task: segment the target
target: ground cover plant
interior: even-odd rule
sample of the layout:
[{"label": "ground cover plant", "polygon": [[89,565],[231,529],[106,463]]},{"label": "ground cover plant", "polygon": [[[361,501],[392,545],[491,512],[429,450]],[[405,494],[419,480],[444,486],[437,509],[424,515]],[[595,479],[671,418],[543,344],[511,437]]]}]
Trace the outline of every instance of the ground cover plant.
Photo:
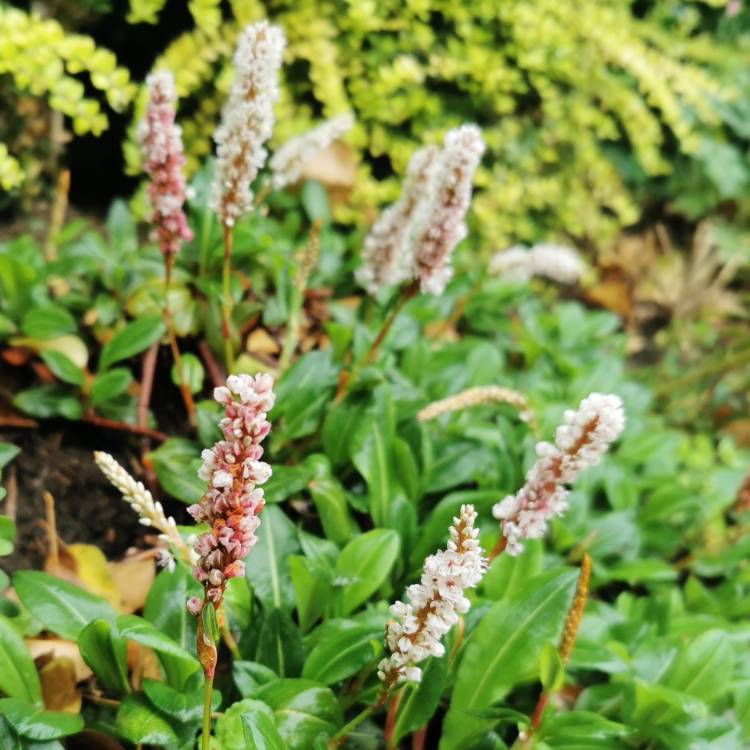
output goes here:
[{"label": "ground cover plant", "polygon": [[[740,748],[750,740],[750,629],[747,623],[748,453],[732,439],[666,418],[649,379],[628,364],[629,337],[616,313],[587,306],[579,283],[592,271],[577,251],[546,242],[506,249],[485,263],[468,229],[473,185],[488,153],[484,132],[473,122],[457,122],[408,153],[397,197],[361,231],[334,222],[330,194],[305,168],[357,125],[347,112],[269,151],[286,39],[281,28],[263,19],[238,29],[233,68],[214,136],[216,152],[188,182],[174,77],[164,67],[150,74],[135,137],[149,207],[146,233],[124,200],[112,205],[103,227],[63,219],[64,183],[42,240],[24,233],[0,244],[0,341],[8,378],[8,441],[1,444],[0,555],[12,563],[0,580],[0,747],[17,748],[388,749],[581,748]],[[114,510],[110,531],[134,547],[120,560],[106,560],[100,539],[65,538],[66,512],[39,457],[24,458],[30,429],[58,434],[52,452],[63,453],[75,439],[85,446],[77,489],[101,473],[92,504]],[[37,475],[45,505],[42,561],[33,570],[21,521]],[[211,15],[214,3],[193,3],[193,12]]]}]

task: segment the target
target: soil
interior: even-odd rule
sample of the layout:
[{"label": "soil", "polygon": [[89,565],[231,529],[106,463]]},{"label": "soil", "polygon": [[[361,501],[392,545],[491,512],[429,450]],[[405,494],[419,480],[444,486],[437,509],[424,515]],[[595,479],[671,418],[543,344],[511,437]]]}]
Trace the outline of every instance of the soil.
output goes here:
[{"label": "soil", "polygon": [[[45,523],[46,512],[43,494],[48,491],[53,496],[58,537],[65,544],[81,543],[97,545],[111,561],[120,558],[132,547],[145,549],[154,546],[148,542],[154,532],[140,524],[136,515],[104,477],[93,460],[93,451],[102,450],[109,453],[136,478],[145,482],[146,478],[141,459],[143,448],[141,437],[80,422],[61,420],[39,420],[36,426],[3,428],[4,419],[0,419],[0,441],[14,443],[22,450],[2,472],[2,485],[10,492],[5,500],[0,502],[0,514],[8,514],[15,504],[16,537],[14,553],[0,559],[0,567],[9,573],[19,569],[42,569],[48,545]],[[158,367],[152,403],[163,406],[157,419],[173,434],[179,434],[173,413],[179,405],[174,397],[175,390]],[[15,368],[4,368],[0,367],[0,396],[0,418],[9,407],[3,396],[17,391],[19,371]],[[157,488],[156,496],[179,524],[190,522],[184,504],[164,496]]]}]

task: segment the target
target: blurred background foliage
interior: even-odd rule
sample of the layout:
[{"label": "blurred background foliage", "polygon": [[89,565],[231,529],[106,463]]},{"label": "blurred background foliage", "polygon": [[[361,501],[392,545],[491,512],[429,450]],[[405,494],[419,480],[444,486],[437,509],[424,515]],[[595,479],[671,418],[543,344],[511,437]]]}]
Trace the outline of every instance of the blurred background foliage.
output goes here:
[{"label": "blurred background foliage", "polygon": [[[108,109],[120,110],[133,100],[133,84],[107,48],[109,44],[139,81],[150,68],[163,67],[175,72],[190,171],[195,171],[211,152],[211,137],[231,76],[230,55],[238,28],[265,15],[282,24],[289,39],[283,95],[277,110],[276,144],[310,126],[311,121],[352,110],[359,124],[350,139],[358,175],[348,180],[354,193],[337,218],[357,222],[372,216],[374,207],[392,199],[410,154],[418,143],[438,141],[447,129],[466,119],[479,123],[489,147],[478,177],[474,221],[484,245],[497,248],[559,235],[600,247],[648,212],[663,207],[693,219],[731,202],[741,205],[748,183],[746,155],[750,130],[748,82],[748,12],[739,2],[671,0],[637,1],[480,0],[468,4],[434,0],[333,2],[329,0],[196,0],[186,3],[157,0],[130,0],[129,7],[107,0],[61,1],[33,4],[37,11],[60,21],[5,6],[0,12],[0,80],[6,91],[7,110],[0,126],[0,172],[4,189],[23,195],[39,189],[39,178],[64,136],[38,124],[40,107],[66,115],[75,134],[101,133],[108,125]],[[127,173],[138,174],[138,155],[132,125],[143,111],[143,86],[127,116],[132,121],[123,145]],[[115,159],[98,167],[122,172]],[[74,32],[89,29],[94,39]],[[120,123],[112,137],[123,137]]]}]

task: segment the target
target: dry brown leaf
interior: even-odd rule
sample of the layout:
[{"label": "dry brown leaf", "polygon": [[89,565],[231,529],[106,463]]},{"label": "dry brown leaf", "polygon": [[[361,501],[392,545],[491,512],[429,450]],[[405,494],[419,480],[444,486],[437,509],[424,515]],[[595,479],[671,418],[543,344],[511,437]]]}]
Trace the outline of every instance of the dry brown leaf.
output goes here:
[{"label": "dry brown leaf", "polygon": [[81,694],[77,687],[76,667],[74,661],[68,657],[63,656],[54,658],[38,670],[41,683],[44,705],[49,710],[75,714],[80,713],[81,705]]},{"label": "dry brown leaf", "polygon": [[302,179],[313,179],[324,185],[330,193],[331,201],[335,204],[340,204],[347,201],[356,182],[357,161],[354,152],[346,143],[337,142],[322,150],[306,163],[302,171]]},{"label": "dry brown leaf", "polygon": [[591,302],[613,311],[627,318],[631,311],[632,299],[630,285],[623,280],[615,278],[611,278],[603,280],[594,286],[586,290],[584,295],[587,301]]},{"label": "dry brown leaf", "polygon": [[120,561],[107,563],[114,584],[120,595],[122,603],[122,612],[132,613],[143,608],[148,592],[157,573],[154,558],[133,557],[124,559]]},{"label": "dry brown leaf", "polygon": [[158,658],[153,650],[133,641],[128,641],[127,648],[127,662],[130,675],[130,679],[132,687],[137,690],[140,688],[144,679],[149,679],[162,680],[162,674],[159,665]]},{"label": "dry brown leaf", "polygon": [[77,644],[73,642],[55,638],[33,638],[26,641],[27,646],[33,659],[47,662],[60,658],[67,658],[74,664],[76,682],[81,682],[92,676],[92,672],[81,656]]},{"label": "dry brown leaf", "polygon": [[272,355],[279,352],[280,348],[278,343],[265,328],[257,328],[248,335],[246,349],[249,353],[264,356]]}]

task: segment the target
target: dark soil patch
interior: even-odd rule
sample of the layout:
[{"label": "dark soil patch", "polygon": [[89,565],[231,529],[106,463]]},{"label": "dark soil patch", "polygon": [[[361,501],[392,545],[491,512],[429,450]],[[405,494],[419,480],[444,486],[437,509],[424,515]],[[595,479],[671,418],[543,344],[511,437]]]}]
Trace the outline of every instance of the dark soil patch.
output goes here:
[{"label": "dark soil patch", "polygon": [[[8,489],[14,477],[17,485],[16,540],[14,553],[0,561],[2,568],[8,572],[24,568],[42,568],[48,542],[44,527],[45,509],[43,494],[46,490],[54,496],[58,536],[66,543],[84,543],[97,545],[109,559],[118,559],[131,547],[149,547],[146,536],[154,532],[139,523],[136,515],[100,472],[93,459],[93,450],[108,451],[137,478],[143,479],[141,468],[137,458],[140,454],[140,439],[112,433],[80,423],[50,421],[41,423],[38,429],[6,431],[0,439],[17,445],[22,451],[3,472],[3,483]],[[164,507],[181,522],[186,521],[185,506],[178,502],[166,502]],[[7,500],[0,507],[0,513],[4,513]]]}]

